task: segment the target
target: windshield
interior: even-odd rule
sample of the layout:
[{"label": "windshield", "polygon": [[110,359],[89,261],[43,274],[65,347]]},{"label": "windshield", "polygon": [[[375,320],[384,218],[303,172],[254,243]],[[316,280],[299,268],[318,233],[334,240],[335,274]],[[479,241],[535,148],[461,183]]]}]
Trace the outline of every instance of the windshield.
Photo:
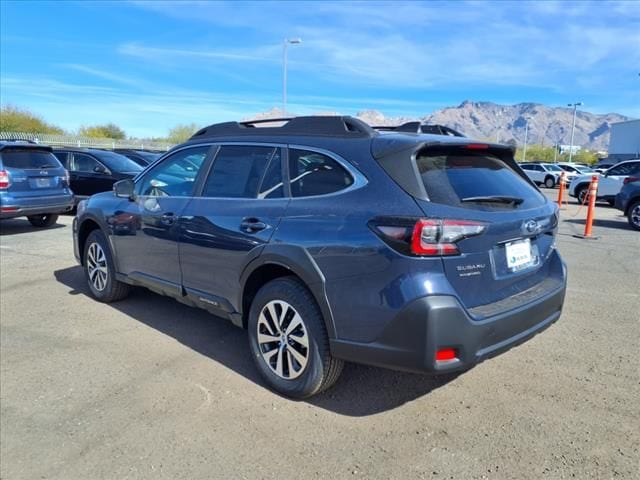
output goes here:
[{"label": "windshield", "polygon": [[109,169],[119,172],[139,172],[143,170],[143,167],[142,167],[127,157],[119,154],[107,151],[96,151],[98,150],[92,152],[97,158],[105,163]]},{"label": "windshield", "polygon": [[154,162],[156,160],[161,156],[160,154],[143,151],[135,151],[136,154],[150,162]]},{"label": "windshield", "polygon": [[595,173],[595,172],[592,168],[588,167],[575,167],[576,170],[583,174],[586,174]]},{"label": "windshield", "polygon": [[[418,155],[416,159],[418,170],[430,200],[433,202],[468,208],[512,208],[521,206],[527,208],[541,205],[544,201],[543,196],[525,180],[504,162],[494,155],[463,153],[429,152],[429,154]],[[476,203],[469,203],[474,199]],[[480,201],[484,198],[485,202]]]},{"label": "windshield", "polygon": [[25,169],[37,169],[62,168],[61,164],[55,156],[49,151],[33,149],[5,149],[1,155],[3,165],[8,168]]},{"label": "windshield", "polygon": [[545,165],[546,167],[549,171],[554,171],[560,172],[564,171],[557,165],[551,164],[547,164],[549,165]]}]

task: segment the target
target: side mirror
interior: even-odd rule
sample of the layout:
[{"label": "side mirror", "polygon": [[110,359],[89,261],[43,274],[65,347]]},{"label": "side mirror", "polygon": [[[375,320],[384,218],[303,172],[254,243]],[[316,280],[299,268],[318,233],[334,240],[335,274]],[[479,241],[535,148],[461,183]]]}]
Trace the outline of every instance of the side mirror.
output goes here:
[{"label": "side mirror", "polygon": [[96,165],[93,170],[95,173],[104,174],[108,174],[110,173],[104,166],[100,165]]},{"label": "side mirror", "polygon": [[135,195],[134,191],[135,185],[132,179],[124,179],[114,183],[113,189],[115,196],[121,198],[125,198],[129,200],[134,200]]}]

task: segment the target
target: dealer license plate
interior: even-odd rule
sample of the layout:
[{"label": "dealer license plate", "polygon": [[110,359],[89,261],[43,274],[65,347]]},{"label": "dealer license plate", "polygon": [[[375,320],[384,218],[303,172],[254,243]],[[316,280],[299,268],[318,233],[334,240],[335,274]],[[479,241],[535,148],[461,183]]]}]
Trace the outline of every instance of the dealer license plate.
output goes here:
[{"label": "dealer license plate", "polygon": [[51,186],[51,182],[49,178],[37,178],[36,181],[36,186],[40,188],[47,187]]},{"label": "dealer license plate", "polygon": [[505,249],[507,263],[507,267],[512,271],[520,270],[529,266],[532,262],[531,244],[530,239],[524,239],[526,240],[517,241],[506,244]]}]

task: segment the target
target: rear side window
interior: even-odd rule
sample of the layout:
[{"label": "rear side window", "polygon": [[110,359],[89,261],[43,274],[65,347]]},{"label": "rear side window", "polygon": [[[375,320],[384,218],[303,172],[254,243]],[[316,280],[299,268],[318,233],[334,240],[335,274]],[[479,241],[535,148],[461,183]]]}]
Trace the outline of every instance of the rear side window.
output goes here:
[{"label": "rear side window", "polygon": [[25,169],[39,169],[62,168],[62,166],[55,156],[50,152],[32,149],[7,149],[2,152],[2,162],[4,166],[8,168]]},{"label": "rear side window", "polygon": [[487,207],[496,208],[504,208],[505,204],[486,202],[487,203],[469,201],[475,197],[510,197],[521,199],[519,206],[524,208],[541,205],[545,202],[542,195],[502,161],[498,157],[484,154],[429,152],[429,154],[419,154],[416,159],[418,170],[428,196],[432,202],[469,208]]},{"label": "rear side window", "polygon": [[292,197],[301,197],[322,195],[336,192],[344,189],[353,184],[353,178],[339,163],[327,156],[316,152],[294,149],[289,149],[289,172]]},{"label": "rear side window", "polygon": [[282,188],[280,150],[276,147],[254,146],[222,146],[217,154],[203,190],[203,197],[240,198],[275,198],[283,196]]}]

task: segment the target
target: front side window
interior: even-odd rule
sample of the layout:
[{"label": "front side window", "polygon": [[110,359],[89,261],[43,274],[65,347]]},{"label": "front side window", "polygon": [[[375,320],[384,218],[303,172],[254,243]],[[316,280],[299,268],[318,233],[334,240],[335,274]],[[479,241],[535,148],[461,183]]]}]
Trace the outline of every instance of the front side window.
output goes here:
[{"label": "front side window", "polygon": [[182,150],[168,157],[143,176],[136,189],[139,195],[159,197],[166,196],[192,196],[194,192],[195,181],[199,171],[202,166],[210,148],[209,146],[201,146]]},{"label": "front side window", "polygon": [[73,158],[71,168],[71,170],[76,172],[91,173],[98,173],[105,170],[103,166],[96,160],[92,157],[88,155],[80,153],[73,153]]},{"label": "front side window", "polygon": [[213,163],[212,168],[206,181],[202,196],[207,197],[230,198],[277,198],[283,196],[281,172],[281,156],[279,147],[230,145],[221,147]]},{"label": "front side window", "polygon": [[317,152],[295,149],[289,149],[289,173],[292,197],[298,197],[315,196],[333,193],[344,189],[352,185],[354,181],[352,177],[338,162],[327,156]]}]

